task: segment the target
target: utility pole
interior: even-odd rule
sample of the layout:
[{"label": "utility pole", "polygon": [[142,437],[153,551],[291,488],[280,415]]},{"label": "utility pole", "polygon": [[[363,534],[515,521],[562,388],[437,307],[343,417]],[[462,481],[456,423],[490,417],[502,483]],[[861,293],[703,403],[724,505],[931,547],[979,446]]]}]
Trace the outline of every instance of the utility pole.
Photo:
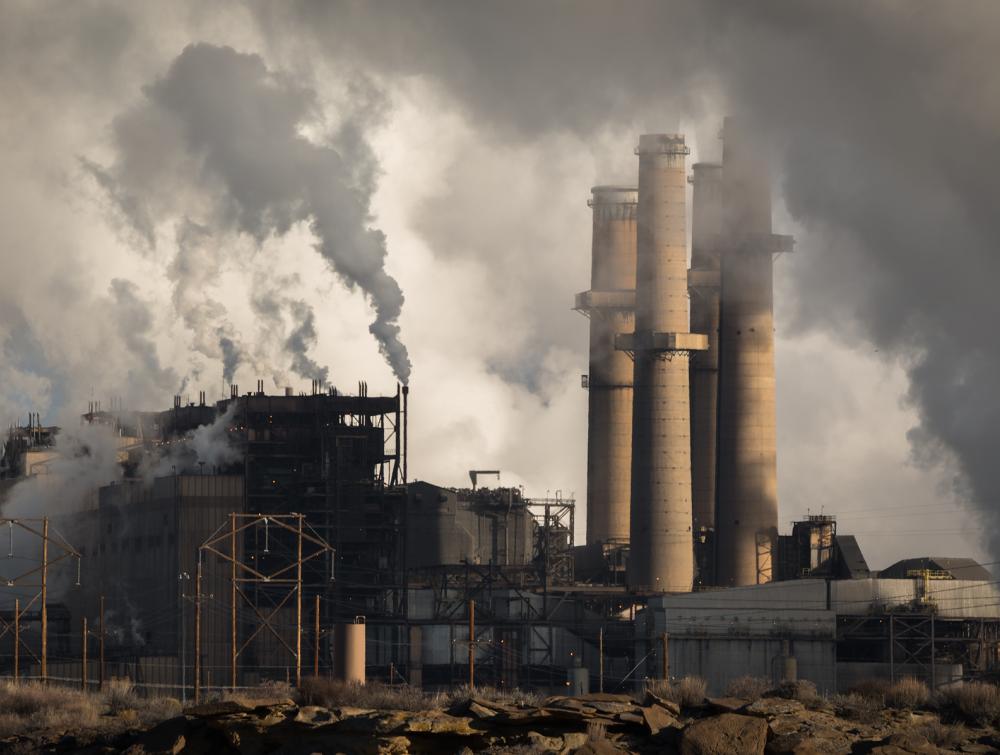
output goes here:
[{"label": "utility pole", "polygon": [[186,597],[184,593],[184,578],[190,578],[189,574],[185,572],[181,572],[178,576],[178,603],[180,622],[180,645],[181,679],[181,699],[182,703],[186,702],[187,687],[186,668],[186,627],[184,605]]},{"label": "utility pole", "polygon": [[199,554],[197,565],[195,587],[195,602],[194,637],[195,654],[194,663],[194,700],[197,705],[200,698],[201,674],[201,604],[202,566],[201,555]]},{"label": "utility pole", "polygon": [[297,527],[297,553],[296,576],[296,643],[295,662],[296,688],[301,688],[302,664],[302,585],[303,547],[302,543],[304,515],[299,513]]},{"label": "utility pole", "polygon": [[602,626],[599,631],[599,692],[603,693],[604,681],[604,627]]},{"label": "utility pole", "polygon": [[475,686],[475,600],[471,599],[468,602],[468,629],[469,633],[468,656],[468,669],[469,679],[468,683],[471,691]]},{"label": "utility pole", "polygon": [[44,685],[47,681],[47,633],[48,627],[47,602],[48,543],[49,519],[45,517],[42,524],[42,560],[41,583],[41,649],[40,668],[41,680]]},{"label": "utility pole", "polygon": [[99,598],[99,667],[98,671],[99,677],[99,690],[103,692],[105,684],[105,619],[104,615],[105,611],[105,599],[103,595]]},{"label": "utility pole", "polygon": [[661,639],[662,647],[662,678],[665,680],[669,680],[670,676],[669,657],[669,640],[667,632],[663,632]]},{"label": "utility pole", "polygon": [[87,673],[88,643],[87,618],[83,615],[82,622],[82,628],[81,632],[82,642],[81,671],[81,690],[86,692],[88,675]]},{"label": "utility pole", "polygon": [[14,643],[13,666],[13,677],[15,684],[18,680],[19,674],[19,657],[20,635],[20,602],[18,598],[15,598],[14,611]]},{"label": "utility pole", "polygon": [[314,635],[315,641],[314,664],[313,673],[314,677],[319,677],[319,664],[321,643],[320,608],[320,594],[315,595],[314,614]]},{"label": "utility pole", "polygon": [[237,657],[238,653],[237,640],[237,527],[236,513],[230,514],[231,523],[230,544],[232,557],[231,564],[231,600],[230,604],[231,612],[231,688],[235,691],[237,683]]}]

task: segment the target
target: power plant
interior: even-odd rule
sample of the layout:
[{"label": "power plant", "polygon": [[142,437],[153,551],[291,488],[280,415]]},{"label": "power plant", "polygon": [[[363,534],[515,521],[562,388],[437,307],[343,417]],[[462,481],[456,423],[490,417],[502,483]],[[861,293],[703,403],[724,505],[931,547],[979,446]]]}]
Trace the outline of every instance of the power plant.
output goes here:
[{"label": "power plant", "polygon": [[[773,268],[775,256],[793,251],[791,237],[773,234],[767,152],[735,121],[726,119],[721,163],[697,162],[688,170],[689,148],[682,134],[643,134],[638,138],[636,184],[593,187],[590,290],[576,295],[574,308],[589,318],[586,541],[576,543],[577,503],[559,493],[543,496],[501,483],[502,469],[468,469],[469,486],[450,487],[419,479],[408,463],[411,434],[409,387],[371,396],[364,381],[350,394],[314,381],[308,391],[242,391],[234,384],[218,400],[175,398],[169,409],[141,411],[91,402],[80,426],[111,441],[116,479],[91,483],[82,470],[100,458],[95,445],[69,457],[58,443],[64,432],[35,416],[9,429],[0,457],[1,522],[10,533],[0,604],[0,675],[98,684],[115,675],[182,699],[272,681],[296,683],[309,674],[438,690],[461,684],[566,692],[632,690],[649,677],[700,675],[715,694],[740,675],[810,679],[824,692],[844,690],[861,678],[919,676],[935,686],[996,672],[1000,665],[1000,590],[988,571],[969,559],[917,555],[877,573],[870,569],[855,538],[838,530],[834,514],[809,515],[781,534],[778,506]],[[73,464],[75,487],[59,487],[60,463]]]}]

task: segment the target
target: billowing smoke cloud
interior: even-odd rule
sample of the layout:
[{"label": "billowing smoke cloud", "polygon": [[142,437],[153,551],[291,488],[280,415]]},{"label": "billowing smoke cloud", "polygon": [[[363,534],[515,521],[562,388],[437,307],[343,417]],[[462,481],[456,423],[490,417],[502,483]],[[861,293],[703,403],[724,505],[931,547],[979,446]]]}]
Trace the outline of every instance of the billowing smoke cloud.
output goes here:
[{"label": "billowing smoke cloud", "polygon": [[[299,377],[309,380],[317,380],[326,384],[329,372],[328,368],[320,365],[308,355],[309,350],[316,345],[317,337],[314,310],[308,302],[290,298],[282,294],[281,290],[299,282],[297,276],[258,276],[253,280],[251,304],[259,325],[258,337],[263,341],[280,341],[284,351],[291,357],[290,369]],[[283,372],[276,372],[273,377],[276,386],[283,386],[287,381]],[[286,315],[292,319],[291,331],[287,332],[285,319]]]},{"label": "billowing smoke cloud", "polygon": [[135,380],[144,379],[152,381],[162,394],[176,387],[179,383],[176,373],[172,368],[161,366],[156,346],[151,337],[153,318],[148,304],[139,298],[137,286],[129,281],[115,278],[111,282],[110,293],[116,309],[115,313],[118,326],[118,334],[134,360],[135,367],[130,366],[130,377]]},{"label": "billowing smoke cloud", "polygon": [[197,427],[182,439],[156,448],[149,454],[143,457],[139,475],[148,484],[158,477],[174,474],[217,473],[219,469],[240,459],[240,451],[232,442],[230,433],[233,429],[238,403],[232,402],[225,413],[219,414],[213,422]]},{"label": "billowing smoke cloud", "polygon": [[[953,5],[881,0],[771,2],[550,0],[465,3],[425,0],[385,3],[254,2],[245,6],[171,3],[168,11],[137,3],[64,4],[41,1],[9,9],[0,28],[0,93],[9,104],[0,120],[0,138],[12,145],[0,184],[0,245],[5,251],[0,308],[0,410],[6,419],[33,407],[85,402],[93,387],[128,394],[124,376],[139,364],[120,341],[107,279],[139,277],[117,269],[124,256],[76,205],[95,179],[128,222],[147,259],[167,254],[171,233],[186,216],[225,250],[234,233],[264,238],[311,222],[322,254],[378,292],[384,240],[369,234],[369,190],[378,172],[366,139],[385,107],[363,80],[343,122],[328,126],[316,115],[345,77],[360,67],[437,133],[393,134],[385,141],[407,152],[383,186],[402,209],[392,230],[416,231],[428,250],[426,271],[399,270],[400,279],[444,281],[438,307],[425,305],[412,337],[428,370],[427,405],[459,368],[476,403],[437,398],[443,432],[412,422],[414,460],[464,470],[485,460],[583,484],[582,448],[564,428],[582,428],[581,406],[566,398],[559,413],[540,411],[535,395],[567,395],[568,383],[553,383],[535,365],[566,376],[585,364],[585,328],[566,302],[586,285],[588,183],[635,181],[635,135],[683,127],[701,159],[717,159],[720,119],[732,113],[771,140],[775,181],[790,218],[776,217],[776,229],[797,234],[796,252],[777,261],[779,340],[793,328],[814,343],[841,345],[908,370],[908,400],[920,417],[911,437],[918,464],[944,461],[956,471],[955,487],[995,518],[1000,506],[1000,478],[989,452],[996,444],[998,358],[989,326],[997,319],[998,225],[995,216],[1000,95],[995,69],[1000,4],[979,0]],[[800,436],[840,444],[897,411],[891,400],[831,429],[822,418],[841,403],[831,381],[803,395],[818,406],[786,424]],[[224,319],[207,319],[206,352],[217,344],[231,368],[255,359],[249,331],[213,331]],[[390,285],[374,328],[396,323],[398,288]],[[262,52],[269,61],[199,44],[177,58],[181,45],[201,40]],[[524,440],[528,420],[539,437],[567,439],[536,454]],[[869,472],[866,504],[877,503],[890,470]],[[331,232],[326,196],[349,218],[346,227]],[[357,271],[341,260],[360,247],[368,264]],[[122,100],[154,79],[138,107]],[[520,391],[522,412],[513,411],[502,390]],[[71,179],[86,154],[88,183]],[[106,144],[100,130],[120,113]],[[131,395],[148,401],[155,393],[137,387]],[[784,466],[783,479],[810,473]],[[489,397],[495,418],[480,419]],[[293,326],[274,337],[284,344]]]},{"label": "billowing smoke cloud", "polygon": [[297,324],[294,328],[286,341],[286,348],[293,357],[292,368],[297,374],[303,377],[316,380],[326,385],[329,370],[319,365],[307,355],[307,351],[316,343],[317,337],[315,322],[315,316],[311,306],[306,301],[291,301],[288,306]]},{"label": "billowing smoke cloud", "polygon": [[17,483],[7,492],[0,511],[4,517],[37,517],[64,514],[78,508],[81,502],[98,487],[121,479],[122,473],[118,458],[118,437],[109,426],[86,424],[77,427],[65,428],[58,436],[50,458],[40,458],[34,469],[26,470],[30,476]]},{"label": "billowing smoke cloud", "polygon": [[[771,144],[779,194],[798,229],[797,256],[780,261],[779,274],[799,296],[782,304],[780,327],[833,332],[837,338],[906,365],[910,383],[908,396],[921,422],[910,436],[919,462],[957,461],[957,491],[969,493],[1000,527],[1000,473],[992,457],[1000,416],[994,388],[1000,381],[1000,358],[990,328],[1000,314],[994,283],[1000,278],[1000,223],[993,205],[1000,194],[1000,174],[993,168],[1000,156],[1000,84],[993,75],[1000,43],[1000,4],[967,2],[958,13],[952,6],[898,2],[633,2],[624,6],[599,2],[507,2],[458,5],[437,0],[413,0],[379,12],[364,3],[325,4],[302,0],[289,6],[260,5],[261,28],[275,30],[274,41],[292,30],[309,35],[332,61],[357,60],[387,76],[416,76],[430,82],[479,123],[515,146],[561,131],[592,136],[627,126],[630,140],[640,131],[669,130],[681,122],[694,131],[704,159],[718,159],[714,137],[724,113],[737,114]],[[461,248],[444,228],[432,227],[432,248]]]},{"label": "billowing smoke cloud", "polygon": [[[261,244],[269,237],[286,235],[296,223],[307,223],[316,238],[315,247],[346,286],[363,290],[376,312],[370,328],[382,353],[399,379],[408,382],[411,362],[399,337],[398,321],[403,303],[401,288],[385,270],[386,238],[372,223],[370,201],[376,186],[377,163],[365,135],[381,121],[380,95],[371,84],[358,80],[352,92],[351,109],[331,134],[308,139],[302,129],[322,123],[316,93],[281,73],[270,71],[259,56],[205,44],[186,46],[163,77],[144,89],[144,101],[115,121],[114,132],[117,157],[111,168],[91,170],[141,235],[149,235],[149,214],[156,220],[167,219],[182,211],[213,235],[235,230],[250,235]],[[294,349],[310,343],[308,318],[298,317],[299,324],[286,344]],[[297,372],[321,373],[319,366],[305,364],[302,350],[292,352]]]}]

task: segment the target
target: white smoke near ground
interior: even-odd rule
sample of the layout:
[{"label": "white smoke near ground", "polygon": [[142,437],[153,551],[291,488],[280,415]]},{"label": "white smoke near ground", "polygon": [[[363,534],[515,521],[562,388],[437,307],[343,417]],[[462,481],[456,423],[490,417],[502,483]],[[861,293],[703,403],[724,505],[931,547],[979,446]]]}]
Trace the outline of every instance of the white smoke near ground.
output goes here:
[{"label": "white smoke near ground", "polygon": [[[120,211],[143,237],[149,235],[150,223],[169,221],[182,212],[188,220],[220,240],[233,231],[249,235],[261,244],[268,238],[285,236],[297,223],[307,224],[315,237],[315,248],[349,289],[357,287],[367,296],[376,314],[370,328],[384,357],[402,383],[409,380],[410,362],[398,330],[403,297],[399,284],[385,271],[386,238],[373,224],[370,206],[378,175],[378,163],[365,135],[382,120],[382,96],[372,83],[360,78],[353,82],[340,122],[333,129],[325,128],[315,92],[282,73],[267,69],[261,57],[207,44],[188,45],[161,78],[144,88],[144,99],[113,122],[115,158],[110,166],[90,169]],[[304,316],[286,345],[294,349],[310,342],[308,316]],[[297,372],[317,373],[322,368],[305,362],[301,350],[292,356]],[[312,126],[319,137],[306,138],[302,129]]]},{"label": "white smoke near ground", "polygon": [[65,514],[77,509],[99,487],[122,479],[122,471],[119,461],[120,438],[110,426],[95,424],[81,424],[80,427],[62,428],[52,449],[40,448],[43,456],[26,471],[27,477],[17,482],[7,493],[0,508],[3,517],[39,517]]}]

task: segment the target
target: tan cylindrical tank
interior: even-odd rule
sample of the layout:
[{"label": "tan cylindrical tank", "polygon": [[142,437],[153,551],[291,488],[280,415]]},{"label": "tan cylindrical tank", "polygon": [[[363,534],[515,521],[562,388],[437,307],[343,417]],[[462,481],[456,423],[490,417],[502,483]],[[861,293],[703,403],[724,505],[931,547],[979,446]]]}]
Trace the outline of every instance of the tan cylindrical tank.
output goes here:
[{"label": "tan cylindrical tank", "polygon": [[688,305],[686,227],[686,181],[685,158],[689,152],[682,135],[642,135],[636,152],[639,156],[639,193],[637,209],[637,258],[635,332],[632,336],[618,339],[619,347],[629,349],[634,355],[633,400],[632,485],[630,516],[630,549],[627,580],[631,588],[646,591],[691,591],[694,571],[691,498],[689,360],[690,351],[705,347],[705,339],[688,333]]},{"label": "tan cylindrical tank", "polygon": [[340,681],[362,684],[366,681],[365,661],[366,657],[366,627],[363,617],[357,617],[353,623],[336,624],[333,628],[333,677]]},{"label": "tan cylindrical tank", "polygon": [[789,238],[771,235],[771,204],[769,174],[759,152],[728,118],[724,128],[723,181],[723,248],[721,260],[720,321],[720,350],[716,532],[716,582],[722,587],[770,582],[773,577],[778,525],[772,261],[774,251],[784,251]]},{"label": "tan cylindrical tank", "polygon": [[[636,188],[600,186],[593,188],[589,203],[593,210],[591,303],[589,308],[590,329],[587,517],[587,543],[627,543],[629,539],[629,517],[632,429],[632,363],[627,354],[615,349],[615,336],[632,330],[633,316],[631,306],[621,306],[624,300],[633,296],[636,277]],[[628,292],[629,297],[601,295],[610,293],[620,294]]]},{"label": "tan cylindrical tank", "polygon": [[722,226],[722,165],[700,162],[693,166],[692,248],[690,285],[691,331],[708,335],[708,349],[692,355],[690,369],[692,468],[692,505],[694,530],[715,528],[719,342],[719,300],[720,238]]}]

